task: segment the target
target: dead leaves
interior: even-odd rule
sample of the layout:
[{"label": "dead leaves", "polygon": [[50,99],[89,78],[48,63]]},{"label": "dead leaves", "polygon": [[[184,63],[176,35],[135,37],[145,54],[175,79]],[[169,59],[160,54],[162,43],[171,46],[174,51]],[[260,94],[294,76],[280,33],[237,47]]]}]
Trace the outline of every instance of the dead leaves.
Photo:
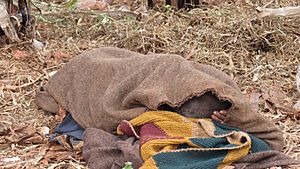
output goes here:
[{"label": "dead leaves", "polygon": [[20,50],[15,50],[13,54],[13,57],[16,59],[24,59],[28,57],[29,55],[30,54],[26,51]]},{"label": "dead leaves", "polygon": [[83,9],[87,10],[85,9],[92,10],[97,10],[101,11],[108,10],[109,4],[105,1],[89,0],[81,0],[79,3],[78,9],[79,7],[79,9]]},{"label": "dead leaves", "polygon": [[272,86],[264,86],[261,88],[262,94],[263,99],[264,97],[265,103],[265,108],[266,108],[273,113],[278,114],[292,115],[296,115],[299,116],[296,111],[292,108],[292,101],[288,99],[287,99],[286,95],[282,90],[280,87]]},{"label": "dead leaves", "polygon": [[278,86],[269,86],[265,85],[260,87],[260,90],[254,90],[246,95],[251,106],[255,111],[259,111],[259,104],[263,102],[263,109],[267,110],[273,114],[279,115],[278,114],[290,116],[298,117],[300,116],[300,112],[294,109],[292,100],[288,98],[281,88]]},{"label": "dead leaves", "polygon": [[21,127],[11,127],[6,130],[0,131],[0,148],[7,148],[14,152],[14,156],[10,156],[6,158],[0,160],[0,169],[2,165],[6,166],[10,166],[12,168],[21,168],[25,163],[28,168],[38,168],[38,166],[42,166],[46,167],[55,164],[62,163],[68,166],[67,163],[75,159],[79,161],[83,161],[81,150],[83,143],[82,141],[75,145],[71,145],[67,137],[65,136],[59,136],[58,138],[59,142],[64,144],[59,144],[56,142],[51,142],[49,143],[48,139],[51,132],[48,127],[34,127],[30,125],[26,125]]},{"label": "dead leaves", "polygon": [[10,150],[15,152],[13,156],[9,156],[5,158],[0,159],[0,168],[52,168],[73,168],[75,167],[71,167],[74,161],[77,165],[80,163],[84,164],[83,160],[84,161],[82,156],[81,151],[76,151],[60,150],[62,149],[57,150],[53,150],[48,147],[45,145],[41,145],[37,146],[32,146],[28,148],[23,149],[20,147],[12,149]]},{"label": "dead leaves", "polygon": [[52,54],[53,57],[59,59],[63,59],[70,58],[70,55],[69,54],[62,51],[54,51]]},{"label": "dead leaves", "polygon": [[50,142],[48,145],[48,149],[47,147],[46,152],[42,158],[41,157],[40,164],[47,166],[49,166],[49,163],[57,163],[69,160],[68,161],[76,159],[76,160],[83,161],[82,152],[81,152],[83,144],[83,141],[80,141],[76,146],[71,144],[69,141],[68,137],[64,135],[59,135],[61,136],[56,137],[56,142]]},{"label": "dead leaves", "polygon": [[57,114],[56,116],[55,114],[55,120],[59,122],[62,122],[65,117],[66,117],[67,113],[67,112],[63,107],[59,106],[59,110]]},{"label": "dead leaves", "polygon": [[12,127],[8,130],[0,132],[0,136],[2,136],[0,142],[1,147],[8,146],[12,144],[20,144],[18,145],[27,144],[41,144],[46,142],[46,135],[50,134],[49,133],[49,129],[48,127],[44,127],[34,128],[33,126],[27,125],[26,126],[15,128]]},{"label": "dead leaves", "polygon": [[80,152],[73,151],[69,151],[63,150],[65,151],[57,150],[49,150],[46,154],[43,159],[43,163],[48,163],[62,161],[69,160],[73,158],[78,159],[78,160],[83,159]]}]

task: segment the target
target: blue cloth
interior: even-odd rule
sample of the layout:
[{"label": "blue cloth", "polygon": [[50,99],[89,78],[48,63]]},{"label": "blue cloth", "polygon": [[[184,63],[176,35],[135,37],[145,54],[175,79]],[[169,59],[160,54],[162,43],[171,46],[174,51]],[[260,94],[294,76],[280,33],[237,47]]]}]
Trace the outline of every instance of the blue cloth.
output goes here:
[{"label": "blue cloth", "polygon": [[[249,136],[250,137],[252,146],[251,147],[251,153],[255,153],[263,151],[267,151],[272,150],[266,142],[258,138],[251,134],[247,133]],[[213,119],[213,123],[217,126],[217,129],[214,134],[217,135],[227,134],[228,132],[233,131],[241,131],[240,129],[224,125],[214,120]]]},{"label": "blue cloth", "polygon": [[57,133],[64,135],[67,135],[71,137],[74,137],[75,139],[82,140],[83,136],[84,129],[74,120],[71,114],[72,113],[68,113],[62,122],[55,128],[54,132]]}]

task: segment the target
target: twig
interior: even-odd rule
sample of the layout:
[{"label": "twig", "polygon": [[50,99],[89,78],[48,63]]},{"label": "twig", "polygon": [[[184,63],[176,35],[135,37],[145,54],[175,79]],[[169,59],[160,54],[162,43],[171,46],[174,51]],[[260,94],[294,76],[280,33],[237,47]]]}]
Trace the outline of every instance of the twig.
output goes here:
[{"label": "twig", "polygon": [[8,85],[3,88],[5,90],[13,90],[13,91],[18,89],[26,87],[32,85],[41,79],[44,75],[43,73],[42,75],[41,75],[33,81],[29,83],[24,84],[19,86],[8,86]]},{"label": "twig", "polygon": [[7,45],[5,47],[1,48],[0,47],[0,52],[6,51],[6,50],[10,49],[10,48],[18,45],[31,44],[31,40],[28,40],[20,42]]},{"label": "twig", "polygon": [[265,6],[264,4],[263,8],[267,8],[268,6],[274,2],[274,0],[269,1]]},{"label": "twig", "polygon": [[262,19],[262,17],[271,16],[299,16],[300,14],[300,6],[296,6],[298,7],[288,7],[273,9],[272,8],[258,7],[256,8],[259,13],[259,15]]}]

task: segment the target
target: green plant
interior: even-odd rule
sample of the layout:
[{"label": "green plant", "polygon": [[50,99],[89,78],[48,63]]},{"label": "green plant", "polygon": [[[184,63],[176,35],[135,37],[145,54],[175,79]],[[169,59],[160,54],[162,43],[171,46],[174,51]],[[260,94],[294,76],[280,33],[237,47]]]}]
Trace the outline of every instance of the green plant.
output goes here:
[{"label": "green plant", "polygon": [[164,8],[166,12],[171,12],[172,10],[172,6],[170,5],[165,5]]},{"label": "green plant", "polygon": [[69,0],[64,4],[63,5],[64,7],[69,9],[74,10],[76,7],[79,1],[80,0]]},{"label": "green plant", "polygon": [[121,169],[133,169],[132,164],[132,162],[126,162],[124,167]]}]

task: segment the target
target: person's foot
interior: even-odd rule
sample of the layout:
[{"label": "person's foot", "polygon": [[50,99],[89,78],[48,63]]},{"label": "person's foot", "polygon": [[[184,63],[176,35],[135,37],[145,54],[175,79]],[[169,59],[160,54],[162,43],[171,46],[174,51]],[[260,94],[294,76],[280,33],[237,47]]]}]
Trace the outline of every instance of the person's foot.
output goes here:
[{"label": "person's foot", "polygon": [[227,111],[222,110],[220,111],[214,111],[212,115],[211,114],[211,118],[221,123],[224,123],[225,117],[226,119]]}]

